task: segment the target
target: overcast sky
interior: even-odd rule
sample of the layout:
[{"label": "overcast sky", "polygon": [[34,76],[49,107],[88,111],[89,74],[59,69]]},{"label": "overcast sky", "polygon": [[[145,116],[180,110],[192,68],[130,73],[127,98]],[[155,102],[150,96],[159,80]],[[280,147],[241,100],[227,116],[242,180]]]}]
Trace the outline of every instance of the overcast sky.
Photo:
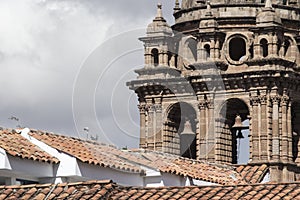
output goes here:
[{"label": "overcast sky", "polygon": [[[134,79],[135,75],[133,70],[143,66],[143,45],[136,39],[144,34],[147,26],[155,16],[157,0],[13,0],[0,0],[0,71],[1,75],[0,84],[1,91],[0,106],[0,126],[13,128],[18,125],[70,135],[85,137],[83,127],[89,127],[89,134],[98,136],[100,141],[112,143],[120,147],[137,147],[139,131],[138,122],[137,98],[125,85],[127,81]],[[163,3],[164,15],[169,23],[173,25],[172,10],[175,0],[159,0]],[[20,121],[8,119],[12,116],[16,116]]]}]

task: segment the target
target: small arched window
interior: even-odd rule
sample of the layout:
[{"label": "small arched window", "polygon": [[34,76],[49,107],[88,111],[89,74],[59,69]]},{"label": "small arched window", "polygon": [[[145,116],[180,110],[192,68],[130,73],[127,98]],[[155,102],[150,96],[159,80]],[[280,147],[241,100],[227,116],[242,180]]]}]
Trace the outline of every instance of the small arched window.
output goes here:
[{"label": "small arched window", "polygon": [[229,52],[230,58],[234,61],[241,61],[241,60],[245,55],[246,57],[246,43],[244,39],[240,37],[236,37],[232,39],[231,39],[229,43]]},{"label": "small arched window", "polygon": [[208,44],[207,43],[204,47],[206,55],[205,54],[206,59],[209,58],[210,58],[210,45]]},{"label": "small arched window", "polygon": [[159,62],[159,54],[157,49],[155,48],[153,49],[152,49],[151,53],[152,59],[152,63],[154,66],[158,66]]},{"label": "small arched window", "polygon": [[268,41],[265,39],[261,39],[260,41],[261,53],[263,57],[267,57],[268,55]]}]

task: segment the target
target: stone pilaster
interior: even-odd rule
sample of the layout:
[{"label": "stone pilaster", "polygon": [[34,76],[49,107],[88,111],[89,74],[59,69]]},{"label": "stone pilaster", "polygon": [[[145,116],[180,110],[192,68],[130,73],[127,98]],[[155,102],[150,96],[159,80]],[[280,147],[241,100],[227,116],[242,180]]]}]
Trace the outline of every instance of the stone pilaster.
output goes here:
[{"label": "stone pilaster", "polygon": [[163,138],[162,133],[163,133],[162,128],[163,130],[162,123],[162,105],[159,103],[154,105],[155,111],[155,126],[154,124],[155,129],[155,133],[154,137],[155,141],[155,150],[160,151],[162,150],[162,142]]},{"label": "stone pilaster", "polygon": [[254,56],[253,54],[254,59],[255,59],[259,58],[261,54],[260,50],[261,50],[260,48],[260,44],[258,39],[258,35],[256,32],[255,35],[253,47],[253,52]]},{"label": "stone pilaster", "polygon": [[203,100],[199,102],[200,118],[200,126],[199,143],[199,157],[201,160],[205,160],[207,154],[206,147],[206,135],[207,131],[206,126],[206,117],[207,119],[206,113],[206,109],[207,105],[205,101]]},{"label": "stone pilaster", "polygon": [[280,97],[276,95],[271,97],[272,105],[272,160],[275,161],[279,161],[280,155],[280,145],[279,128],[279,109]]},{"label": "stone pilaster", "polygon": [[140,113],[140,148],[145,148],[146,146],[146,134],[145,130],[146,126],[146,118],[147,108],[145,104],[141,104],[138,106]]},{"label": "stone pilaster", "polygon": [[268,159],[268,128],[267,107],[267,100],[268,102],[267,96],[264,95],[259,97],[260,105],[260,143],[260,159],[263,161],[267,161]]},{"label": "stone pilaster", "polygon": [[259,111],[258,113],[259,98],[256,96],[252,97],[251,96],[250,100],[252,107],[251,106],[252,113],[251,111],[252,115],[251,121],[252,119],[251,126],[251,131],[252,131],[251,135],[252,139],[251,138],[252,144],[252,149],[251,151],[252,155],[251,157],[253,162],[255,162],[259,160],[259,145],[259,120],[258,122]]},{"label": "stone pilaster", "polygon": [[291,99],[290,99],[287,104],[287,132],[288,148],[288,160],[289,162],[293,162],[293,138],[292,121],[292,103]]},{"label": "stone pilaster", "polygon": [[214,108],[214,104],[213,100],[208,100],[207,102],[208,120],[209,118],[208,122],[207,141],[207,145],[208,161],[210,162],[214,162],[215,160],[215,124]]},{"label": "stone pilaster", "polygon": [[217,37],[215,47],[215,59],[219,59],[220,57],[220,41]]},{"label": "stone pilaster", "polygon": [[281,105],[282,121],[282,125],[281,132],[282,134],[280,138],[281,138],[280,140],[282,141],[281,146],[281,157],[282,161],[286,162],[288,161],[289,151],[288,131],[288,109],[289,99],[287,96],[283,96],[281,99]]}]

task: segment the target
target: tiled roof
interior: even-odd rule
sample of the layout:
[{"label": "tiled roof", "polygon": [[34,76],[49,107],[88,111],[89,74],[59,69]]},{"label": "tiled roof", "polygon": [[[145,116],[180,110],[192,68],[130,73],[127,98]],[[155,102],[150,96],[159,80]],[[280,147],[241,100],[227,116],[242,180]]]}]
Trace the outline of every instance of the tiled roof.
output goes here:
[{"label": "tiled roof", "polygon": [[184,187],[167,187],[153,188],[131,187],[123,187],[109,181],[88,181],[90,182],[54,184],[35,185],[15,186],[0,186],[0,200],[5,199],[50,199],[101,199],[136,200],[179,199],[213,199],[236,200],[241,199],[245,200],[256,199],[288,199],[300,199],[300,182],[292,183],[255,184],[245,185],[223,186],[204,186],[198,187],[194,186]]},{"label": "tiled roof", "polygon": [[33,144],[14,130],[4,129],[6,130],[0,130],[0,148],[4,149],[9,155],[22,158],[23,159],[28,159],[36,161],[52,163],[59,163],[59,160],[44,151],[37,146]]},{"label": "tiled roof", "polygon": [[224,185],[241,184],[246,184],[247,182],[243,180],[243,179],[239,174],[229,167],[215,164],[209,164],[202,162],[194,160],[182,159],[177,159],[168,165],[161,167],[160,170],[164,172],[173,173],[177,175],[180,175],[192,177],[195,179],[201,180],[209,182],[216,183]]},{"label": "tiled roof", "polygon": [[[261,181],[266,170],[266,166],[234,166],[222,165],[193,160],[166,153],[139,149],[135,150],[120,150],[113,146],[61,135],[41,131],[31,130],[29,135],[60,151],[70,155],[85,163],[133,173],[145,173],[144,167],[163,172],[177,175],[190,177],[199,180],[224,185],[252,183],[257,183]],[[41,161],[58,163],[58,160],[36,146],[16,132],[11,130],[0,132],[0,146],[13,156]]]},{"label": "tiled roof", "polygon": [[49,199],[47,200],[56,199],[107,199],[108,195],[109,195],[116,185],[110,181],[89,181],[91,182],[71,183],[53,184],[35,185],[13,186],[0,186],[0,200],[9,199],[15,200],[19,199],[28,200],[36,200]]},{"label": "tiled roof", "polygon": [[265,164],[261,164],[263,165],[241,165],[236,168],[236,172],[238,172],[244,179],[246,181],[249,183],[260,183],[263,179],[269,169],[267,165]]},{"label": "tiled roof", "polygon": [[52,147],[58,149],[58,150],[71,155],[83,162],[119,170],[130,171],[128,172],[139,173],[144,172],[141,166],[147,167],[156,170],[167,173],[171,173],[176,175],[187,176],[196,179],[223,185],[234,184],[242,184],[246,183],[242,177],[234,170],[235,168],[231,166],[220,165],[193,160],[184,158],[174,155],[160,152],[144,150],[140,149],[136,150],[121,150],[109,145],[92,142],[70,137],[39,131],[31,130],[30,135]]},{"label": "tiled roof", "polygon": [[295,199],[300,199],[300,182],[296,183],[279,184],[281,183],[273,184],[258,184],[248,185],[226,186],[207,186],[197,187],[193,186],[187,187],[172,187],[150,188],[126,187],[114,190],[110,196],[109,195],[110,199],[122,199],[139,200],[174,199],[214,199],[233,200],[237,200],[241,199],[246,200],[262,199],[266,200],[271,199],[288,199],[286,200]]},{"label": "tiled roof", "polygon": [[116,151],[121,152],[115,148],[115,147],[103,144],[94,143],[89,141],[86,141],[76,138],[44,132],[32,130],[29,135],[37,139],[58,150],[75,157],[79,160],[85,163],[111,168],[124,171],[128,171],[134,173],[139,173],[144,171],[140,167],[133,164],[120,158],[112,153],[112,152]]},{"label": "tiled roof", "polygon": [[233,184],[242,184],[247,183],[240,174],[234,171],[234,168],[229,166],[210,163],[208,163],[201,161],[184,158],[174,155],[159,152],[142,150],[134,150],[136,156],[140,155],[143,159],[136,161],[143,165],[158,169],[162,172],[175,174],[178,175],[187,176],[199,180],[220,184],[224,185]]}]

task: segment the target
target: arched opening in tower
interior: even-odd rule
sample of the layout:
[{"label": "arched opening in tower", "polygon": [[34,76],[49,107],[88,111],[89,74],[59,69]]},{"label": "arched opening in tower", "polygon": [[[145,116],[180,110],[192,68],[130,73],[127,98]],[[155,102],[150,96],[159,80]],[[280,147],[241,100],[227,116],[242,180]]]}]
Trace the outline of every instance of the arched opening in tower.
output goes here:
[{"label": "arched opening in tower", "polygon": [[165,152],[179,155],[184,157],[196,159],[196,113],[193,107],[189,103],[179,102],[181,103],[176,103],[171,106],[167,114],[167,119],[164,125],[164,142]]},{"label": "arched opening in tower", "polygon": [[249,121],[248,117],[249,115],[249,111],[248,107],[244,101],[240,99],[234,98],[226,101],[222,107],[220,113],[219,119],[217,120],[218,124],[217,143],[216,142],[217,160],[219,162],[223,162],[235,164],[247,163],[249,159],[249,140],[248,136],[249,130]]},{"label": "arched opening in tower", "polygon": [[269,56],[268,55],[268,41],[265,39],[261,39],[260,43],[262,56],[265,57]]},{"label": "arched opening in tower", "polygon": [[152,59],[152,63],[154,66],[158,66],[159,62],[159,54],[158,49],[154,48],[153,50],[152,48],[151,55]]},{"label": "arched opening in tower", "polygon": [[210,59],[210,45],[206,44],[205,46],[204,44],[204,47],[206,55],[205,54],[206,61],[209,57]]}]

